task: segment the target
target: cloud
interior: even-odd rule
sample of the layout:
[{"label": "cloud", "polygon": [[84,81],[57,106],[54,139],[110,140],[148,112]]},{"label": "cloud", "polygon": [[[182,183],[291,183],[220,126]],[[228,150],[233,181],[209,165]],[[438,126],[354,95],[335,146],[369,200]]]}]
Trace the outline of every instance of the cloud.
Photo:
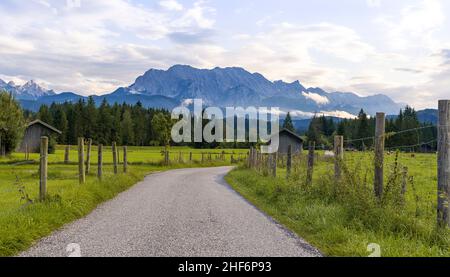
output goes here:
[{"label": "cloud", "polygon": [[159,5],[164,8],[170,10],[179,11],[183,10],[183,5],[174,0],[167,0],[159,2]]},{"label": "cloud", "polygon": [[388,39],[386,42],[393,48],[400,50],[405,50],[409,48],[416,48],[425,47],[431,49],[436,49],[440,44],[434,39],[433,34],[442,27],[445,21],[445,16],[442,5],[441,0],[422,0],[417,4],[411,4],[402,9],[399,15],[384,15],[376,19],[376,22],[378,22],[386,32]]},{"label": "cloud", "polygon": [[302,95],[308,99],[312,100],[318,104],[321,105],[328,104],[330,102],[328,98],[324,96],[322,96],[318,94],[306,92],[302,92]]},{"label": "cloud", "polygon": [[[193,60],[197,55],[189,50],[179,50],[179,45],[203,43],[213,34],[214,20],[209,18],[213,14],[213,9],[208,8],[206,2],[199,1],[181,11],[174,1],[165,2],[165,9],[153,9],[124,0],[108,0],[82,1],[80,7],[70,9],[64,1],[52,0],[41,0],[31,1],[23,6],[14,1],[6,0],[0,4],[0,14],[1,20],[12,24],[0,24],[0,74],[13,77],[17,75],[21,79],[44,79],[49,86],[57,91],[72,91],[83,94],[102,93],[109,93],[120,85],[130,85],[138,75],[152,67],[163,68],[176,63]],[[170,50],[162,46],[164,40],[171,40]],[[218,49],[204,44],[203,49]],[[192,47],[197,50],[203,47]],[[173,9],[167,9],[168,5]]]}]

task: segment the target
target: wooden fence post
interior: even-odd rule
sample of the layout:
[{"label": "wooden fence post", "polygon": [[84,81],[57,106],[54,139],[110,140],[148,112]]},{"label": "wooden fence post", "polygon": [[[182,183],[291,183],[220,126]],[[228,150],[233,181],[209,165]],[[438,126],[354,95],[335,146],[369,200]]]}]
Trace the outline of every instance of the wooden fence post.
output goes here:
[{"label": "wooden fence post", "polygon": [[79,178],[79,182],[80,184],[84,184],[86,179],[85,178],[85,171],[84,164],[85,166],[84,159],[84,138],[80,137],[79,139],[78,137],[78,156]]},{"label": "wooden fence post", "polygon": [[114,174],[117,174],[118,172],[118,164],[117,149],[116,142],[113,142],[112,145],[113,162],[113,166]]},{"label": "wooden fence post", "polygon": [[384,178],[383,173],[384,175],[384,157],[385,135],[385,113],[377,113],[376,116],[375,144],[375,163],[374,184],[374,188],[375,194],[378,199],[381,199],[383,194]]},{"label": "wooden fence post", "polygon": [[123,146],[123,169],[124,173],[127,173],[128,171],[128,162],[127,155],[128,157],[127,150],[127,146]]},{"label": "wooden fence post", "polygon": [[92,141],[92,140],[90,137],[87,141],[87,147],[86,160],[86,164],[85,171],[86,169],[86,174],[87,176],[90,172],[91,153]]},{"label": "wooden fence post", "polygon": [[276,177],[277,175],[277,152],[275,153],[269,154],[273,157],[272,158],[271,173],[272,177]]},{"label": "wooden fence post", "polygon": [[204,154],[202,151],[201,156],[201,163],[204,163]]},{"label": "wooden fence post", "polygon": [[164,153],[164,164],[167,166],[169,166],[170,162],[170,154],[166,146]]},{"label": "wooden fence post", "polygon": [[314,167],[315,151],[315,142],[313,141],[309,143],[308,161],[307,174],[307,184],[310,185],[312,184],[313,174]]},{"label": "wooden fence post", "polygon": [[99,180],[102,180],[103,170],[103,146],[104,145],[100,144],[98,146],[98,169],[97,176]]},{"label": "wooden fence post", "polygon": [[70,146],[66,146],[65,148],[64,163],[67,164],[70,162]]},{"label": "wooden fence post", "polygon": [[439,100],[439,111],[438,134],[438,207],[437,209],[438,225],[442,227],[445,226],[450,226],[450,186],[450,100]]},{"label": "wooden fence post", "polygon": [[42,138],[41,136],[40,157],[40,180],[39,197],[40,201],[44,201],[46,197],[47,193],[47,188],[48,166],[48,137],[44,136]]},{"label": "wooden fence post", "polygon": [[291,174],[292,160],[292,146],[290,145],[288,145],[288,149],[287,156],[286,167],[287,177],[288,179]]},{"label": "wooden fence post", "polygon": [[193,159],[193,155],[191,151],[189,154],[189,160],[191,163]]},{"label": "wooden fence post", "polygon": [[341,177],[341,166],[343,161],[344,155],[343,144],[344,140],[343,136],[335,136],[334,141],[335,170],[335,177],[336,181],[339,181]]}]

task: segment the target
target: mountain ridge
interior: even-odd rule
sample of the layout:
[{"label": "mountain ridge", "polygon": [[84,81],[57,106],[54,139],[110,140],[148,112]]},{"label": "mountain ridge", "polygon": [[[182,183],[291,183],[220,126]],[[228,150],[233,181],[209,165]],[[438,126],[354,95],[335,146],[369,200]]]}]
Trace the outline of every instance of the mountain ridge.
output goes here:
[{"label": "mountain ridge", "polygon": [[[109,103],[122,102],[131,104],[141,101],[145,107],[149,107],[170,109],[180,105],[187,99],[201,98],[206,106],[226,107],[231,106],[256,106],[279,107],[283,112],[291,111],[299,117],[309,117],[316,112],[349,115],[356,115],[362,107],[368,114],[374,114],[379,111],[383,111],[389,114],[395,114],[402,108],[401,104],[395,102],[386,95],[380,94],[363,97],[351,92],[327,92],[320,88],[305,88],[298,80],[290,83],[281,80],[271,81],[259,73],[252,73],[240,67],[216,67],[212,69],[200,69],[187,65],[175,65],[165,70],[149,68],[143,75],[137,77],[134,83],[127,87],[120,87],[111,93],[99,96],[93,96],[96,101],[102,101],[106,99]],[[0,79],[0,88],[10,92],[20,101],[24,107],[34,110],[41,104],[47,104],[53,100],[57,102],[74,101],[86,97],[69,92],[58,94],[51,90],[46,90],[32,81],[28,82],[22,86],[10,85]]]}]

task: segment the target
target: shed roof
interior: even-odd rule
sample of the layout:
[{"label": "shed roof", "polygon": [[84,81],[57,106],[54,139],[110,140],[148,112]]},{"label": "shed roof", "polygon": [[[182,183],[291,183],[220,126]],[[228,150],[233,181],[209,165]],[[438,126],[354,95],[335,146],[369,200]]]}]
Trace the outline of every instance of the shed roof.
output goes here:
[{"label": "shed roof", "polygon": [[28,124],[28,127],[30,127],[37,124],[41,125],[56,133],[61,134],[62,134],[62,131],[61,131],[50,125],[38,119],[33,121]]},{"label": "shed roof", "polygon": [[[294,132],[293,132],[288,129],[284,128],[282,129],[276,134],[279,135],[282,133],[287,133],[288,135],[293,137],[301,141],[302,142],[304,142],[304,139],[299,135]],[[273,137],[275,134],[272,136]]]}]

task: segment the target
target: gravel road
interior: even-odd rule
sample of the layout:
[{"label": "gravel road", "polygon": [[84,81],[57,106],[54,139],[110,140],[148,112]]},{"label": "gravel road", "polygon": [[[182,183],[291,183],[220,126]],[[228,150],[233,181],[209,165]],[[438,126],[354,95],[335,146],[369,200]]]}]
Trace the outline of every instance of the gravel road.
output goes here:
[{"label": "gravel road", "polygon": [[175,170],[149,175],[141,182],[112,200],[101,205],[86,217],[67,225],[63,228],[38,242],[35,246],[19,256],[65,257],[70,254],[66,249],[69,244],[79,244],[80,253],[72,252],[76,255],[100,257],[119,256],[146,257],[164,256],[185,257],[196,257],[235,256],[240,257],[275,256],[320,256],[319,252],[301,239],[275,222],[240,196],[224,181],[224,177],[231,167],[222,167],[218,168],[186,169]]}]

